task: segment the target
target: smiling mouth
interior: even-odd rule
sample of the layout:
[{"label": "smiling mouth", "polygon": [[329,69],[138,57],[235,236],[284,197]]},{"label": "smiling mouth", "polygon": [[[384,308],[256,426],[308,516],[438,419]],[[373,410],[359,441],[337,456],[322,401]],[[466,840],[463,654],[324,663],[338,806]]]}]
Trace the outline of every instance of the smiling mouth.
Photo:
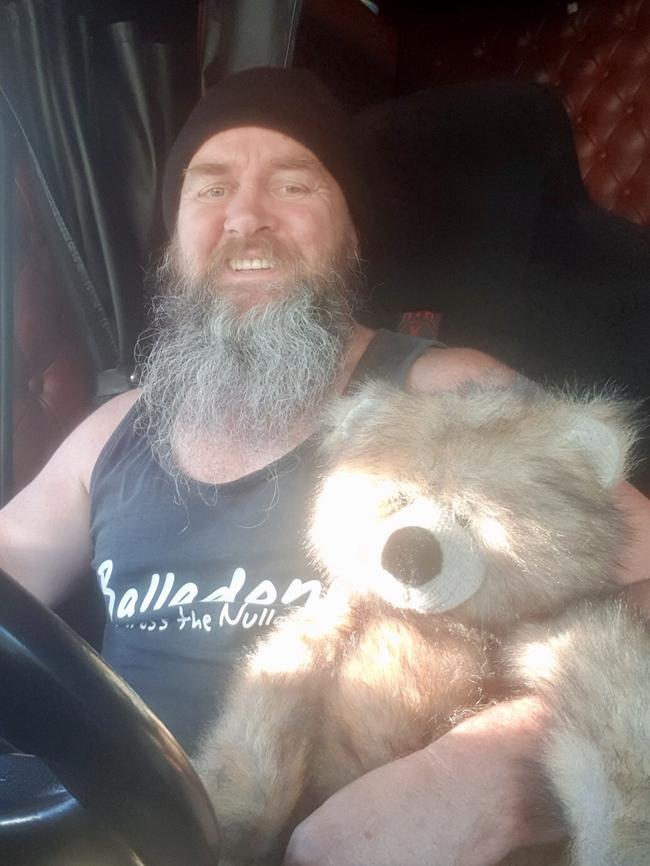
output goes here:
[{"label": "smiling mouth", "polygon": [[228,264],[231,271],[238,272],[244,272],[270,270],[275,267],[275,262],[269,259],[256,258],[254,259],[234,259],[229,261]]}]

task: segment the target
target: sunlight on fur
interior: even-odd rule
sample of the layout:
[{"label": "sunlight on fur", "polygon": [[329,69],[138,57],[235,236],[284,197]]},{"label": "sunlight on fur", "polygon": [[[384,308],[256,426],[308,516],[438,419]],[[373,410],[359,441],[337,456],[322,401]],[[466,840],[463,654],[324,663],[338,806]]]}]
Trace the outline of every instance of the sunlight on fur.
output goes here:
[{"label": "sunlight on fur", "polygon": [[550,680],[556,672],[558,661],[558,654],[560,650],[564,650],[573,643],[569,632],[564,632],[545,641],[531,643],[524,648],[519,660],[519,669],[527,681],[531,683],[541,680]]},{"label": "sunlight on fur", "polygon": [[[381,671],[396,665],[410,646],[408,635],[394,630],[383,630],[377,634],[373,646],[373,665]],[[367,675],[367,664],[361,664],[355,665],[347,664],[346,673],[350,676],[356,675],[361,679]]]},{"label": "sunlight on fur", "polygon": [[[417,606],[417,593],[408,591],[402,584],[380,566],[382,550],[388,538],[395,530],[409,525],[422,526],[435,530],[441,523],[443,512],[439,506],[402,483],[358,471],[342,470],[332,474],[326,479],[317,502],[311,534],[312,546],[331,574],[336,576],[354,574],[354,591],[359,592],[373,592],[397,606]],[[395,509],[392,503],[399,503]]]},{"label": "sunlight on fur", "polygon": [[555,668],[555,654],[549,644],[541,642],[537,642],[529,645],[521,656],[521,668],[525,676],[529,679],[547,678],[551,676]]},{"label": "sunlight on fur", "polygon": [[304,642],[297,642],[294,636],[281,631],[272,635],[263,648],[262,652],[258,652],[251,660],[249,671],[254,674],[266,673],[270,674],[287,673],[293,673],[309,667],[312,657],[312,649]]},{"label": "sunlight on fur", "polygon": [[484,517],[477,523],[477,531],[484,543],[495,550],[506,552],[511,552],[511,547],[507,532],[502,523],[491,517]]},{"label": "sunlight on fur", "polygon": [[319,640],[333,631],[345,615],[350,596],[343,586],[336,584],[329,589],[327,596],[319,601],[317,616],[312,616],[305,610],[302,617],[300,640],[296,640],[295,630],[282,625],[264,642],[249,662],[249,672],[254,675],[265,673],[269,674],[294,673],[308,669],[313,662],[314,646]]}]

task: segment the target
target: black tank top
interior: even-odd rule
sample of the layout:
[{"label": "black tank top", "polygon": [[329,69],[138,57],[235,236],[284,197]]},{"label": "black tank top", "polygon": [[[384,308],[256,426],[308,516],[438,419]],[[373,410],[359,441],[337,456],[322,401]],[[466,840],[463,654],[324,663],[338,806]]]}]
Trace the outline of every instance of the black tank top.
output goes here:
[{"label": "black tank top", "polygon": [[[314,436],[271,465],[230,483],[211,485],[194,482],[179,496],[172,479],[156,464],[146,440],[134,426],[137,410],[135,405],[120,423],[99,456],[91,480],[91,532],[94,550],[93,563],[105,601],[107,614],[103,645],[103,657],[142,697],[190,753],[205,724],[214,717],[229,672],[237,657],[282,613],[321,595],[321,582],[307,558],[303,544],[306,512],[314,484]],[[402,387],[409,369],[421,354],[436,343],[380,330],[370,343],[353,374],[351,386],[367,378],[385,378]]]}]

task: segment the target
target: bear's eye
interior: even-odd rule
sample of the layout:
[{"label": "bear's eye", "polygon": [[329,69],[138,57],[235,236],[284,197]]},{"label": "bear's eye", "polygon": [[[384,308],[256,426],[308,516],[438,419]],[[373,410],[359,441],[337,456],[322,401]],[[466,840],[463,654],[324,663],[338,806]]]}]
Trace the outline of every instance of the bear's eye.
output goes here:
[{"label": "bear's eye", "polygon": [[379,514],[380,518],[387,518],[411,504],[412,498],[405,493],[401,492],[397,492],[389,498],[384,500],[381,504],[379,510]]},{"label": "bear's eye", "polygon": [[454,514],[455,521],[460,527],[465,528],[469,527],[470,523],[470,517],[468,513],[464,512],[456,511]]}]

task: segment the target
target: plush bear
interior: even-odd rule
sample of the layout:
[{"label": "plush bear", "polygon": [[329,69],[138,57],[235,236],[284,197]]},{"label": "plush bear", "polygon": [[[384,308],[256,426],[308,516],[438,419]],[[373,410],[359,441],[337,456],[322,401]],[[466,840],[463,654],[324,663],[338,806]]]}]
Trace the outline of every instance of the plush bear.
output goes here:
[{"label": "plush bear", "polygon": [[624,477],[635,435],[624,405],[604,398],[581,400],[518,382],[508,389],[476,386],[432,395],[410,395],[382,383],[370,383],[353,396],[341,399],[332,410],[322,445],[322,480],[315,496],[309,545],[329,579],[329,592],[314,605],[287,616],[256,649],[234,679],[221,716],[205,738],[197,762],[222,828],[226,863],[281,863],[283,847],[297,822],[339,788],[376,767],[425,746],[468,715],[493,702],[528,693],[540,694],[553,719],[540,758],[545,779],[566,823],[570,843],[561,854],[521,852],[508,858],[508,864],[575,863],[581,866],[639,866],[650,863],[650,635],[645,618],[622,599],[613,578],[624,527],[609,491]]}]

